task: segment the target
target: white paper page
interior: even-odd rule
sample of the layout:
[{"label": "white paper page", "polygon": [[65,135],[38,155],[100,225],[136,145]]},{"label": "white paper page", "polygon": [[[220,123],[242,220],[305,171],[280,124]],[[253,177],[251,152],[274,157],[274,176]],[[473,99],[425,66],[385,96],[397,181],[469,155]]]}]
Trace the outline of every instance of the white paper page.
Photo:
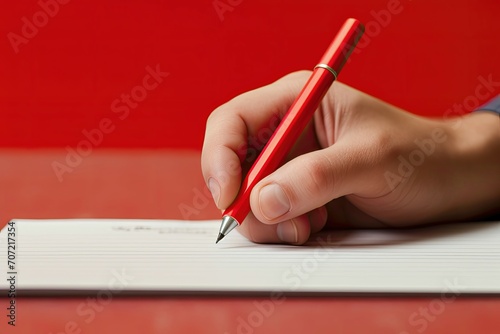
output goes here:
[{"label": "white paper page", "polygon": [[17,292],[98,291],[147,291],[196,293],[201,292],[350,293],[496,293],[500,293],[500,222],[457,224],[405,230],[362,230],[336,231],[312,237],[308,246],[265,245],[250,243],[235,230],[218,244],[214,243],[218,232],[220,221],[189,222],[183,221],[146,220],[72,219],[68,220],[15,220],[15,272],[8,268],[8,240],[7,225],[0,234],[0,272],[6,273],[0,281],[0,290],[8,290],[9,271],[15,273]]}]

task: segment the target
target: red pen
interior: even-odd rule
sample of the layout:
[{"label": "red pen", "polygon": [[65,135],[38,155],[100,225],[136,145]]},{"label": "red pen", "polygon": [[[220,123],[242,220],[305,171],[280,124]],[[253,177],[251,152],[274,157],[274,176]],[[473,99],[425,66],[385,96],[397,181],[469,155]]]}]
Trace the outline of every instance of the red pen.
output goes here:
[{"label": "red pen", "polygon": [[242,223],[250,211],[250,194],[254,186],[262,179],[278,168],[308,123],[332,83],[336,80],[339,73],[364,31],[364,27],[358,20],[350,18],[343,25],[324,55],[315,67],[309,79],[282,120],[270,139],[247,174],[240,188],[239,194],[233,202],[223,213],[222,223],[216,243],[226,236],[229,232]]}]

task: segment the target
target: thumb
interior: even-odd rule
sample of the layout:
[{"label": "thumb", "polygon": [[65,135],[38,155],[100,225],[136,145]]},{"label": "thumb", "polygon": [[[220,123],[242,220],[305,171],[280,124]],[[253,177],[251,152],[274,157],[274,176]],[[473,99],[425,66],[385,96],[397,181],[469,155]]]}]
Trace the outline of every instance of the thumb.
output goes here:
[{"label": "thumb", "polygon": [[250,200],[252,211],[257,219],[264,223],[273,224],[294,218],[322,206],[336,198],[346,195],[364,191],[371,188],[367,183],[369,175],[368,171],[373,168],[373,158],[362,145],[357,148],[351,143],[350,144],[339,142],[327,148],[302,155],[288,162],[273,173],[258,183],[253,189]]}]

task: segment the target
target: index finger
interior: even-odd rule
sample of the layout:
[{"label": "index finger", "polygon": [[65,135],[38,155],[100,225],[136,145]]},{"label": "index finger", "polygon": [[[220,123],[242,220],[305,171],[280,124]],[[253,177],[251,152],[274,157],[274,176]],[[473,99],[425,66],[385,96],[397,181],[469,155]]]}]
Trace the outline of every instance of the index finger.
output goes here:
[{"label": "index finger", "polygon": [[303,71],[288,75],[269,85],[240,95],[214,110],[207,121],[201,161],[203,175],[206,183],[212,193],[215,203],[219,209],[225,209],[233,202],[241,185],[242,173],[242,165],[245,161],[256,158],[257,152],[262,148],[276,128],[281,117],[285,114],[309,76],[310,72]]}]

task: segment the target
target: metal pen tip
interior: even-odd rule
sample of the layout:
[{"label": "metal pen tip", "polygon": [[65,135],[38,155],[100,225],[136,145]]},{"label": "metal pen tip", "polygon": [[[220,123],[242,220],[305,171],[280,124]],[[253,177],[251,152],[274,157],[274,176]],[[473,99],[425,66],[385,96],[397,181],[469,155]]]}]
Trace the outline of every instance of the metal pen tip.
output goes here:
[{"label": "metal pen tip", "polygon": [[225,235],[221,233],[219,233],[216,241],[216,244],[221,240],[223,239]]},{"label": "metal pen tip", "polygon": [[238,222],[233,218],[229,216],[224,216],[222,222],[219,232],[216,242],[216,244],[227,235],[228,235],[231,230],[238,226]]}]

